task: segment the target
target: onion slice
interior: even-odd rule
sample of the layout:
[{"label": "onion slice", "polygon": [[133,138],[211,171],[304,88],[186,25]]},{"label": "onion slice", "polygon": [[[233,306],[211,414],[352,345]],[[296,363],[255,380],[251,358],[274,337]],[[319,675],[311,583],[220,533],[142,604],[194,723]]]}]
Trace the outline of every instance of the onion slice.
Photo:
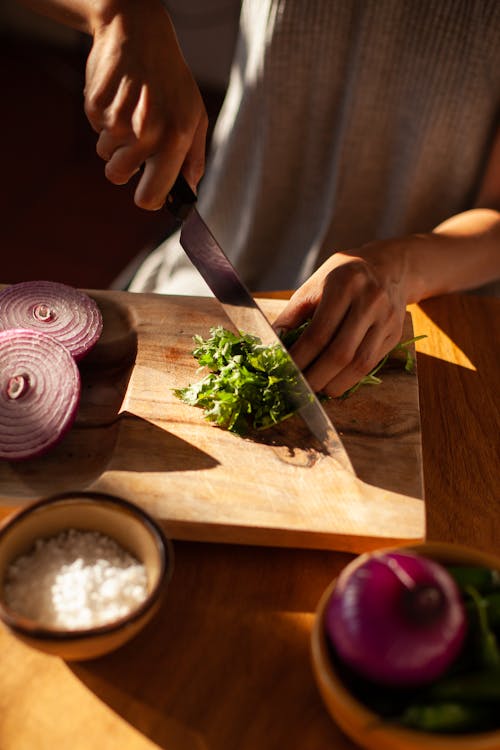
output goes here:
[{"label": "onion slice", "polygon": [[0,332],[0,458],[12,461],[32,458],[42,455],[56,444],[71,427],[75,419],[80,399],[81,385],[79,370],[69,351],[58,341],[50,336],[27,329],[13,329]]},{"label": "onion slice", "polygon": [[67,285],[58,282],[44,281],[27,281],[10,285],[0,292],[0,330],[17,329],[30,329],[50,335],[64,345],[70,352],[77,362],[95,345],[101,334],[103,325],[102,315],[96,302],[86,294]]}]

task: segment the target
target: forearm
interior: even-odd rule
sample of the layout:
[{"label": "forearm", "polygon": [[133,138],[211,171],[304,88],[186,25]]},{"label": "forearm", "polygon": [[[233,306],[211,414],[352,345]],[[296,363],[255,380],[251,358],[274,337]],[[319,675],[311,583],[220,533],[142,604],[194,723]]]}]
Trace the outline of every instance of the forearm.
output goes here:
[{"label": "forearm", "polygon": [[417,235],[409,241],[406,251],[407,302],[410,303],[441,294],[471,289],[500,278],[500,212],[489,209],[474,209],[453,217],[440,224],[429,235]]}]

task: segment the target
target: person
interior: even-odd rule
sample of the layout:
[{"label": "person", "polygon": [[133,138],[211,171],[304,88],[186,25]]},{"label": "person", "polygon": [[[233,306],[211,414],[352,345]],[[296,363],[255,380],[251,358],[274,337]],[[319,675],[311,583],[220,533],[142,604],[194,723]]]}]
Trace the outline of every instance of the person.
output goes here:
[{"label": "person", "polygon": [[[125,183],[143,167],[135,194],[136,204],[151,211],[162,206],[179,170],[199,193],[199,211],[252,291],[283,288],[295,291],[274,325],[291,329],[310,317],[311,322],[291,352],[314,389],[337,397],[364,376],[400,339],[406,305],[440,294],[480,288],[497,294],[500,286],[500,5],[494,0],[425,0],[417,4],[409,0],[242,0],[239,38],[226,97],[214,132],[209,166],[203,180],[207,118],[200,92],[185,61],[167,11],[159,0],[24,0],[30,7],[91,34],[93,41],[86,68],[85,111],[97,135],[97,153],[106,161],[105,174],[115,184]],[[147,258],[130,285],[130,290],[166,293],[208,293],[203,281],[188,262],[174,234]]]}]

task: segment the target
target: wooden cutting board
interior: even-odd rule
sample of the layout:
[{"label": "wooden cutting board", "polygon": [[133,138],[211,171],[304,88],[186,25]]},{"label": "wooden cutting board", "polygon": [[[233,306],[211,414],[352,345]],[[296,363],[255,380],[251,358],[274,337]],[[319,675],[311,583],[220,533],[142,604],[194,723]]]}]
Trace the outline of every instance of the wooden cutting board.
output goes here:
[{"label": "wooden cutting board", "polygon": [[[62,443],[42,458],[18,463],[0,462],[0,496],[3,506],[16,507],[43,496],[61,491],[91,489],[115,494],[136,502],[163,522],[172,538],[361,551],[385,545],[422,539],[425,533],[420,427],[417,377],[395,368],[386,373],[380,386],[364,386],[348,399],[329,401],[326,406],[354,467],[354,473],[345,470],[332,458],[323,454],[298,416],[257,438],[242,438],[204,422],[202,411],[179,401],[172,392],[202,377],[192,356],[193,334],[208,335],[210,327],[221,324],[232,327],[215,299],[92,291],[104,315],[104,334],[95,349],[80,365],[83,389],[77,421]],[[260,303],[271,320],[283,306],[284,301],[264,299]],[[410,316],[406,318],[404,338],[413,336]]]}]

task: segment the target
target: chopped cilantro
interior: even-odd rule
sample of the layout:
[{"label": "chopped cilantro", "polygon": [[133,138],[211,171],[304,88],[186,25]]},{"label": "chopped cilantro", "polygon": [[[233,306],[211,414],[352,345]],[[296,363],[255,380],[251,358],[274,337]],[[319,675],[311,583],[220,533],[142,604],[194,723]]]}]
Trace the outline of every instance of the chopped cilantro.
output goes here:
[{"label": "chopped cilantro", "polygon": [[[294,395],[294,386],[297,381],[294,367],[288,354],[278,344],[265,346],[258,337],[245,333],[235,334],[219,325],[210,329],[210,336],[206,340],[197,334],[194,338],[195,347],[192,353],[200,368],[206,368],[209,372],[203,379],[186,387],[174,390],[175,395],[186,403],[203,409],[205,418],[220,427],[242,435],[250,429],[261,430],[277,424],[293,414],[296,410],[297,399]],[[353,393],[362,385],[368,383],[374,384],[382,382],[377,374],[396,350],[405,351],[405,370],[411,373],[414,363],[413,358],[408,348],[419,336],[399,344],[366,376],[344,394],[343,398]],[[289,331],[282,337],[286,346],[291,346],[308,324],[308,321],[293,331]]]},{"label": "chopped cilantro", "polygon": [[258,430],[267,428],[283,420],[295,411],[292,390],[296,380],[294,368],[288,355],[279,345],[264,346],[260,339],[249,334],[236,335],[220,326],[211,329],[209,338],[205,340],[198,336],[193,337],[196,345],[193,355],[201,367],[206,367],[211,372],[197,383],[174,391],[175,395],[185,402],[203,409],[207,420],[233,432],[244,433],[251,427]]}]

